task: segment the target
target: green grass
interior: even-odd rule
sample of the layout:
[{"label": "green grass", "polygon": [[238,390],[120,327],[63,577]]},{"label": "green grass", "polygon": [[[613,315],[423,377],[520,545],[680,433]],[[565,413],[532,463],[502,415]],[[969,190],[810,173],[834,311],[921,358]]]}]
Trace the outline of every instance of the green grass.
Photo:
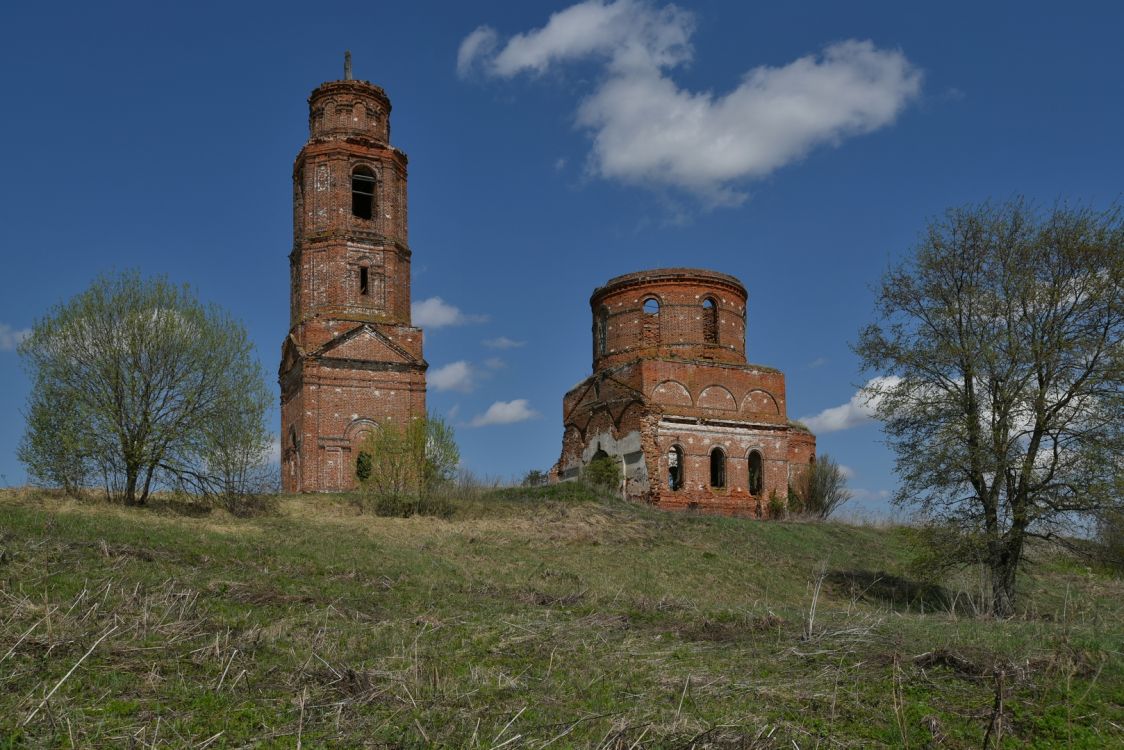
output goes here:
[{"label": "green grass", "polygon": [[162,505],[136,510],[27,492],[0,493],[0,747],[541,747],[980,747],[990,724],[1004,747],[1100,747],[1124,745],[1124,583],[1062,555],[1038,551],[1039,565],[1022,577],[1021,616],[1002,622],[974,615],[981,586],[969,575],[931,587],[910,577],[911,539],[907,529],[754,521],[663,513],[603,499],[571,484],[459,499],[451,519],[360,516],[347,497],[283,497],[277,515],[243,520],[219,512],[192,517]]}]

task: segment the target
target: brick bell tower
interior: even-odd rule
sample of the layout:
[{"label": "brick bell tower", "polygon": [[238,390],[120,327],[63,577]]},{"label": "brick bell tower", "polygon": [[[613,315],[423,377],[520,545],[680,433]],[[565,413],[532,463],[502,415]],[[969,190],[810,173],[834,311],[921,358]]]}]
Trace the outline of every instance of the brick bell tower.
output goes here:
[{"label": "brick bell tower", "polygon": [[386,422],[402,423],[425,414],[425,373],[428,366],[422,355],[422,331],[410,324],[410,251],[407,240],[407,156],[389,144],[391,104],[383,89],[368,82],[352,79],[350,53],[346,54],[343,80],[326,82],[314,90],[309,99],[309,139],[297,156],[293,168],[294,242],[290,257],[290,321],[279,370],[281,393],[282,488],[287,492],[341,491],[353,487],[356,449],[368,433]]}]

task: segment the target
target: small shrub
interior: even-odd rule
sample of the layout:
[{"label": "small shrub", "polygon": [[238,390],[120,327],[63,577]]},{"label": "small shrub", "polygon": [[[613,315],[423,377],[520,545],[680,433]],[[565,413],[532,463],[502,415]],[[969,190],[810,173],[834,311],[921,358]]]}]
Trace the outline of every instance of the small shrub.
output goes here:
[{"label": "small shrub", "polygon": [[795,490],[794,486],[790,484],[787,491],[787,504],[789,513],[796,515],[802,515],[805,509],[803,501],[799,494]]},{"label": "small shrub", "polygon": [[526,474],[522,481],[522,486],[527,487],[535,487],[547,484],[549,478],[547,474],[537,469],[533,469]]},{"label": "small shrub", "polygon": [[390,493],[382,493],[373,496],[369,504],[369,508],[376,516],[406,518],[416,515],[447,518],[453,514],[454,508],[453,502],[442,493],[433,493],[414,497],[402,494]]},{"label": "small shrub", "polygon": [[376,515],[383,517],[408,517],[414,514],[414,504],[413,499],[404,494],[392,492],[375,493],[368,502],[369,509]]},{"label": "small shrub", "polygon": [[593,459],[585,468],[583,475],[584,480],[595,487],[615,491],[619,486],[621,479],[621,473],[618,461],[608,455],[601,455]]},{"label": "small shrub", "polygon": [[852,492],[846,488],[846,479],[843,468],[827,454],[823,454],[800,475],[797,492],[802,501],[803,512],[811,516],[826,519],[836,510],[852,498]]},{"label": "small shrub", "polygon": [[276,494],[262,492],[260,493],[228,494],[218,497],[218,504],[234,516],[245,518],[268,515],[275,515],[278,511],[278,499]]},{"label": "small shrub", "polygon": [[[439,418],[432,415],[426,419],[415,419],[402,426],[388,421],[366,437],[356,462],[356,475],[360,480],[361,506],[380,516],[407,517],[416,514],[446,516],[452,513],[452,503],[445,493],[454,485],[459,455],[452,428]],[[361,478],[361,471],[366,467],[367,478]]]},{"label": "small shrub", "polygon": [[786,510],[784,501],[780,497],[774,488],[770,493],[768,508],[770,518],[775,519],[784,519]]},{"label": "small shrub", "polygon": [[454,509],[454,505],[450,498],[443,493],[433,493],[421,496],[417,501],[415,511],[417,515],[444,518],[448,518],[453,515]]},{"label": "small shrub", "polygon": [[370,453],[364,451],[360,451],[356,463],[356,476],[360,483],[367,481],[370,477],[372,469],[372,459]]}]

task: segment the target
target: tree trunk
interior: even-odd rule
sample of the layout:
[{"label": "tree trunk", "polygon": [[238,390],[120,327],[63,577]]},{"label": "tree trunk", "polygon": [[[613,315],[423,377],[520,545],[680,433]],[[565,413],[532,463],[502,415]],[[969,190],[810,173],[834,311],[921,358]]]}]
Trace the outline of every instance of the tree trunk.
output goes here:
[{"label": "tree trunk", "polygon": [[1015,594],[1013,577],[1008,577],[1005,571],[991,570],[991,613],[998,617],[1006,618],[1015,614]]},{"label": "tree trunk", "polygon": [[1015,586],[1017,563],[1018,556],[1005,554],[991,565],[992,601],[992,610],[995,617],[1005,619],[1014,616]]}]

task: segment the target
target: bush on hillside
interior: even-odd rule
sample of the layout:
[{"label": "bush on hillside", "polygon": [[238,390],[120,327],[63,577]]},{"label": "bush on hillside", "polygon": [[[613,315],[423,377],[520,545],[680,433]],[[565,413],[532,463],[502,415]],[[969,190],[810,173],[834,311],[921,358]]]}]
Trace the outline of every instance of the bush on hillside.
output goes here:
[{"label": "bush on hillside", "polygon": [[621,471],[617,460],[607,455],[601,455],[593,459],[585,468],[582,476],[585,481],[596,488],[609,491],[616,491],[619,487],[621,480]]},{"label": "bush on hillside", "polygon": [[359,485],[362,506],[381,516],[432,515],[446,517],[452,513],[452,502],[444,495],[452,487],[459,461],[459,453],[451,427],[438,417],[432,415],[425,419],[415,419],[403,426],[388,421],[368,435],[361,444],[355,470]]},{"label": "bush on hillside", "polygon": [[786,510],[785,502],[780,498],[775,489],[770,492],[768,507],[770,518],[779,520],[785,518]]},{"label": "bush on hillside", "polygon": [[846,478],[842,468],[829,454],[823,454],[799,476],[796,491],[802,501],[802,510],[804,514],[817,518],[826,519],[840,507],[852,498],[852,493],[846,487]]}]

